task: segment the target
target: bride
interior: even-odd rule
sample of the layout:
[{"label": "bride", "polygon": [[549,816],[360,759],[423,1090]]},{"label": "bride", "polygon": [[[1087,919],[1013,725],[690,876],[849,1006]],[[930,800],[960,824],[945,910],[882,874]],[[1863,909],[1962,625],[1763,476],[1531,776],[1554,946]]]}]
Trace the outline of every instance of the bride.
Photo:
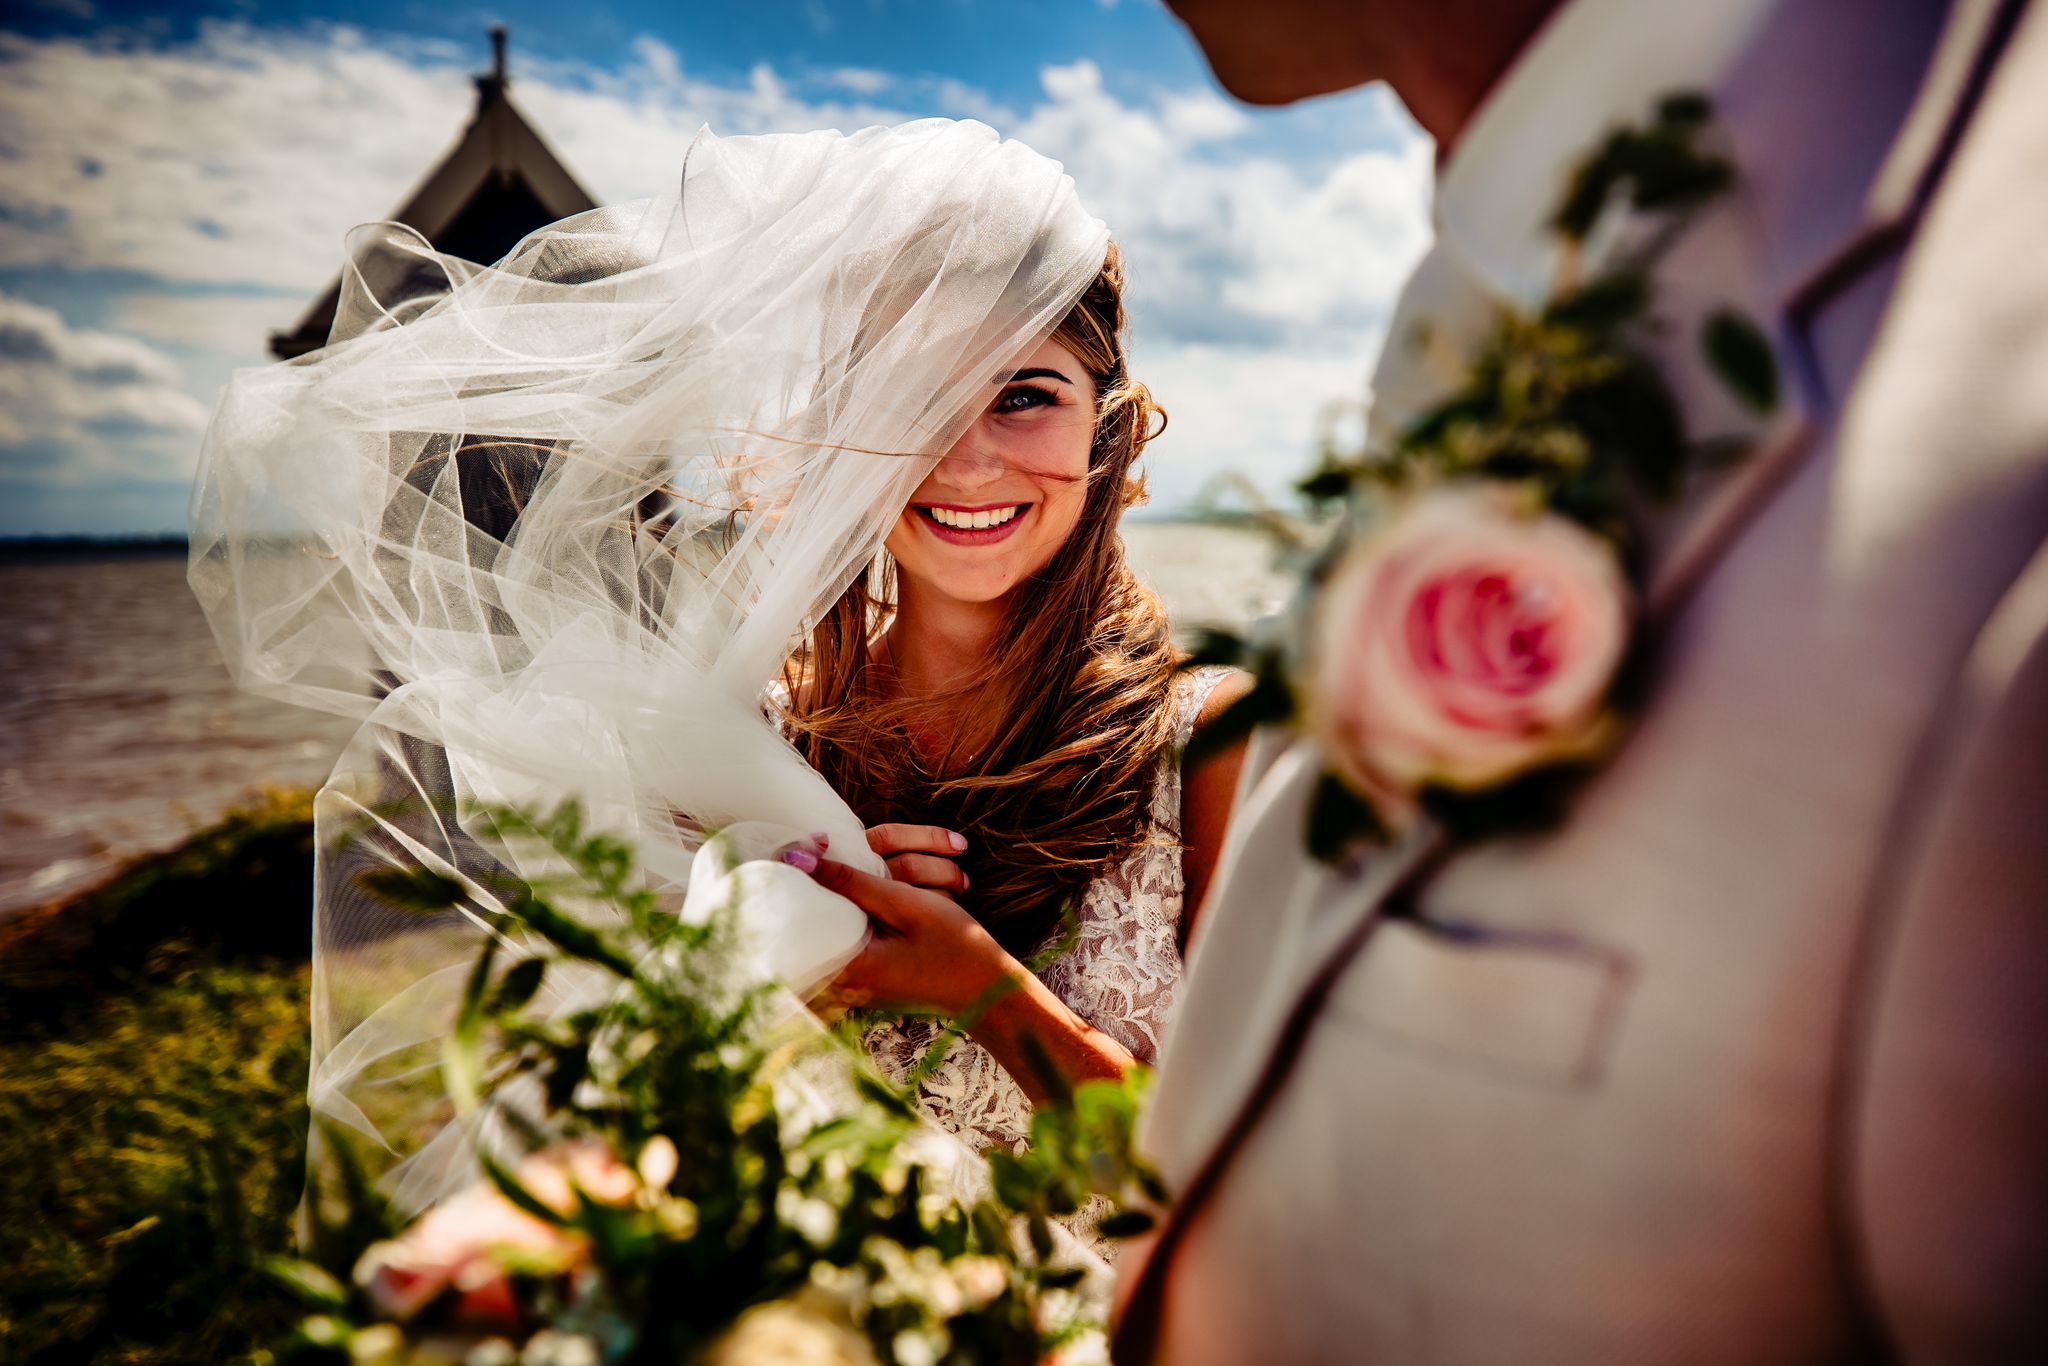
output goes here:
[{"label": "bride", "polygon": [[[1127,567],[1118,521],[1145,493],[1134,466],[1161,412],[1125,368],[1122,257],[1111,243],[1101,270],[1052,333],[996,384],[986,406],[905,504],[876,563],[841,595],[787,668],[785,723],[806,757],[869,823],[868,844],[890,864],[887,881],[794,849],[785,856],[858,904],[876,921],[876,935],[829,987],[836,1003],[967,1019],[971,1044],[956,1047],[920,1088],[923,1107],[951,1133],[1013,1148],[1028,1138],[1029,1102],[1085,1079],[1122,1076],[1135,1061],[1151,1063],[1170,1019],[1183,945],[1226,824],[1239,755],[1228,751],[1181,775],[1173,756],[1244,684],[1221,669],[1180,673],[1163,608]],[[907,1079],[942,1024],[926,1019],[880,1024],[865,1035],[870,1054],[895,1081]],[[1024,961],[1051,957],[1035,976]]]},{"label": "bride", "polygon": [[[396,223],[355,230],[329,346],[292,363],[238,372],[208,426],[192,508],[191,582],[231,669],[246,687],[358,719],[360,728],[317,798],[310,1081],[314,1116],[360,1135],[380,1185],[406,1217],[477,1178],[477,1148],[517,1149],[516,1115],[451,1125],[437,1060],[473,963],[504,917],[500,889],[560,875],[554,855],[501,839],[493,812],[578,802],[589,824],[628,842],[652,892],[686,910],[707,831],[761,859],[795,845],[851,903],[798,878],[740,906],[762,971],[792,988],[884,1004],[957,1007],[994,972],[1011,978],[1080,893],[1081,944],[983,1019],[974,1036],[1033,1086],[1017,1052],[1028,1033],[1072,1076],[1108,1075],[1151,1052],[1175,976],[1180,844],[1191,898],[1207,875],[1231,786],[1226,764],[1193,776],[1184,813],[1165,756],[1188,729],[1203,681],[1173,682],[1165,621],[1123,565],[1115,528],[1151,409],[1122,369],[1118,267],[1104,225],[1084,211],[1059,166],[978,124],[928,120],[896,128],[694,141],[672,192],[551,224],[488,267],[447,256]],[[427,868],[465,890],[459,904],[423,915],[372,894],[378,867]],[[764,704],[784,676],[796,684],[782,729]],[[537,1004],[571,1007],[551,974]],[[969,1057],[957,1097],[986,1084]]]}]

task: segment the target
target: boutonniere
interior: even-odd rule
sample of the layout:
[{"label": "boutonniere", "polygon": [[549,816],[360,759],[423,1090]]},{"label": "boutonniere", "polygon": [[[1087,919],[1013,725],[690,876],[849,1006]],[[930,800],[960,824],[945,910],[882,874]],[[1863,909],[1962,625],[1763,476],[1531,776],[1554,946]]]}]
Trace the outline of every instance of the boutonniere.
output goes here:
[{"label": "boutonniere", "polygon": [[[1572,785],[1612,746],[1641,696],[1640,529],[1648,512],[1677,496],[1689,470],[1707,458],[1726,458],[1729,442],[1689,443],[1677,400],[1647,350],[1657,262],[1691,218],[1735,182],[1733,163],[1705,147],[1711,110],[1703,96],[1666,97],[1647,126],[1616,131],[1577,165],[1549,222],[1561,246],[1554,292],[1535,310],[1503,306],[1451,393],[1385,446],[1332,457],[1300,487],[1310,499],[1342,506],[1335,536],[1310,562],[1290,628],[1265,641],[1210,635],[1190,662],[1236,662],[1256,674],[1255,687],[1205,731],[1204,745],[1225,744],[1259,725],[1290,722],[1315,736],[1329,766],[1312,801],[1307,843],[1318,857],[1333,859],[1361,839],[1387,839],[1427,817],[1458,839],[1555,822]],[[1778,374],[1769,344],[1750,319],[1726,309],[1702,321],[1697,341],[1712,372],[1752,411],[1767,414],[1778,402]],[[1583,269],[1587,239],[1626,211],[1634,245],[1590,276]]]}]

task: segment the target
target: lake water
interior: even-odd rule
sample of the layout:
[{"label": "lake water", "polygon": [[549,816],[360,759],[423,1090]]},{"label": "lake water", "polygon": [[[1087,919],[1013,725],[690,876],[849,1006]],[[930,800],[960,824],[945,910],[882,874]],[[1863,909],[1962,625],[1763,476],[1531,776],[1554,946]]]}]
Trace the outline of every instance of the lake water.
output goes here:
[{"label": "lake water", "polygon": [[[186,582],[183,555],[151,554],[0,562],[0,917],[92,881],[139,853],[172,846],[262,784],[318,785],[355,726],[348,720],[251,696],[233,687]],[[1273,572],[1265,538],[1239,528],[1159,522],[1128,524],[1125,533],[1135,567],[1161,595],[1179,628],[1203,624],[1241,625],[1277,603],[1286,582]]]}]

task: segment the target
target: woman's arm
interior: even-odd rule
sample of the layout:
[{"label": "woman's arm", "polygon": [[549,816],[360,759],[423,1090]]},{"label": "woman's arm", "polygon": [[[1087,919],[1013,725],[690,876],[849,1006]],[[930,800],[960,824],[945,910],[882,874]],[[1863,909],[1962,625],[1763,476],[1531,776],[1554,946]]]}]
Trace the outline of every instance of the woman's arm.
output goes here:
[{"label": "woman's arm", "polygon": [[[1183,775],[1182,820],[1184,898],[1179,930],[1180,947],[1184,955],[1192,941],[1192,933],[1209,886],[1226,832],[1248,740],[1240,739],[1207,756]],[[1196,722],[1195,735],[1200,736],[1223,711],[1250,691],[1254,680],[1249,673],[1233,672],[1214,686]]]},{"label": "woman's arm", "polygon": [[[1093,1079],[1120,1079],[1134,1063],[1122,1045],[1087,1024],[995,940],[982,925],[944,893],[866,874],[841,864],[820,860],[806,848],[793,848],[783,858],[860,907],[874,920],[875,937],[826,989],[833,1005],[936,1009],[956,1019],[986,1001],[988,1006],[966,1031],[1008,1071],[1035,1104],[1070,1085]],[[1047,1062],[1060,1074],[1055,1079],[1043,1075]]]}]

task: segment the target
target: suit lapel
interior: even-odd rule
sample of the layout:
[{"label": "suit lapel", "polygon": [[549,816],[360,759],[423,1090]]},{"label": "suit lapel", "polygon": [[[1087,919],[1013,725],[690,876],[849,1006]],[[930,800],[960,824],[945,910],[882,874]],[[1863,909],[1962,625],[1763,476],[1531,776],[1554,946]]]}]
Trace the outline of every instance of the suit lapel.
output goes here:
[{"label": "suit lapel", "polygon": [[[1329,984],[1366,942],[1391,897],[1416,895],[1448,855],[1434,832],[1428,830],[1348,871],[1307,862],[1300,851],[1306,805],[1320,761],[1305,742],[1282,756],[1244,805],[1254,818],[1232,833],[1225,857],[1230,895],[1263,900],[1262,914],[1233,917],[1268,937],[1248,962],[1265,974],[1236,996],[1232,1012],[1187,1011],[1168,1043],[1168,1058],[1204,1071],[1177,1088],[1179,1103],[1150,1137],[1169,1171],[1192,1174],[1177,1196],[1176,1227],[1193,1218],[1284,1078]],[[1673,617],[1809,450],[1843,395],[1814,357],[1810,329],[1834,298],[1897,251],[1927,200],[2025,0],[1958,0],[1916,97],[1911,75],[1885,118],[1881,101],[1850,115],[1871,139],[1850,213],[1832,212],[1818,230],[1793,234],[1796,249],[1756,262],[1757,278],[1731,282],[1771,320],[1790,383],[1788,410],[1766,429],[1735,474],[1700,492],[1655,551],[1647,608],[1654,624]],[[1861,0],[1787,0],[1760,32],[1755,63],[1738,63],[1728,99],[1740,157],[1769,157],[1771,110],[1806,97],[1812,119],[1810,77],[1770,55],[1799,49],[1819,34],[1855,33],[1871,26]],[[1236,987],[1244,988],[1242,949],[1223,938],[1229,918],[1211,913],[1217,941],[1204,945],[1186,983],[1191,998],[1238,966]],[[1766,243],[1778,220],[1790,221],[1814,191],[1840,197],[1841,186],[1777,176],[1778,198],[1753,205]],[[1138,1298],[1157,1294],[1176,1240],[1171,1236],[1124,1277]],[[1916,11],[1932,36],[1946,6],[1931,1]],[[1837,71],[1854,62],[1836,50],[1828,64]]]}]

